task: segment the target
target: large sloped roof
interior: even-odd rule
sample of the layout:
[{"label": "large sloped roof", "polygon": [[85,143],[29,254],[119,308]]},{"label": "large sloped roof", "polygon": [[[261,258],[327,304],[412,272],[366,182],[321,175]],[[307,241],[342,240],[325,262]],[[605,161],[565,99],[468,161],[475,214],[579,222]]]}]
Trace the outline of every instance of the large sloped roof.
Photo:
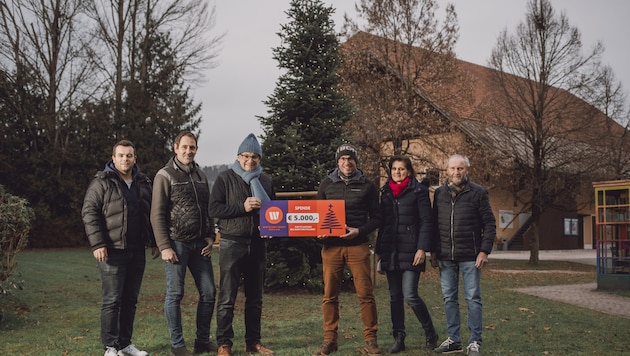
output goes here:
[{"label": "large sloped roof", "polygon": [[[469,94],[466,100],[441,100],[440,96],[434,97],[419,87],[417,93],[472,139],[485,146],[494,147],[506,155],[524,157],[529,150],[526,134],[495,98],[499,92],[494,81],[498,72],[493,69],[454,58],[457,69],[469,80]],[[551,132],[556,132],[552,144],[566,149],[555,150],[558,157],[547,157],[549,165],[566,161],[566,155],[578,155],[584,152],[599,151],[606,142],[601,142],[601,138],[607,135],[622,136],[626,129],[583,100],[559,88],[550,88],[550,95],[554,95],[559,106],[569,101],[571,110],[558,115],[550,128]],[[363,32],[360,32],[349,38],[343,45],[346,50],[377,53],[377,47],[385,43],[393,48],[403,45],[390,40]],[[428,51],[414,46],[410,52],[414,56],[427,56]],[[531,81],[506,74],[522,86],[531,85]],[[588,129],[573,130],[569,129],[573,125],[579,125]],[[461,88],[449,88],[454,92]],[[395,53],[396,49],[389,52]]]},{"label": "large sloped roof", "polygon": [[[484,123],[472,120],[460,120],[460,129],[475,141],[486,147],[492,147],[504,156],[511,157],[517,157],[529,164],[533,163],[533,159],[529,153],[533,152],[525,133],[521,130],[498,125]],[[546,168],[572,172],[579,172],[585,169],[582,162],[587,162],[592,163],[592,157],[600,157],[604,152],[603,148],[587,143],[578,141],[574,141],[562,138],[552,137],[547,144],[554,146],[554,149],[548,150],[545,160]]]}]

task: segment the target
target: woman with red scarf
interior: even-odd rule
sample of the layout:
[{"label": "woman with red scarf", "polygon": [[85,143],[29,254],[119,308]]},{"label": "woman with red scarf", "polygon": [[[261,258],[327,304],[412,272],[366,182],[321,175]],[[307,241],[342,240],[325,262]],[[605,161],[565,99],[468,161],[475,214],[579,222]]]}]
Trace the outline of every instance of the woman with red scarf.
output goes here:
[{"label": "woman with red scarf", "polygon": [[389,352],[396,353],[405,350],[404,342],[406,335],[405,327],[404,302],[407,303],[424,329],[427,349],[432,350],[437,346],[438,335],[434,327],[427,306],[418,293],[418,285],[421,274],[425,269],[426,252],[431,251],[432,215],[428,189],[415,178],[415,174],[410,158],[403,156],[393,156],[389,163],[389,178],[380,190],[381,194],[380,206],[384,222],[379,229],[375,252],[380,258],[380,269],[386,274],[390,296],[390,305],[393,337],[395,341]]}]

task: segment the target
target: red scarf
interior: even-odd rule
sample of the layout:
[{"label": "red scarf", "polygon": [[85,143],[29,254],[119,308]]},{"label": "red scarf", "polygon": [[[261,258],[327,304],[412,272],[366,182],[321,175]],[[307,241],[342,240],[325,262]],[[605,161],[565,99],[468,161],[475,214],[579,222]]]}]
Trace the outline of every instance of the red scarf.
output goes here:
[{"label": "red scarf", "polygon": [[408,175],[404,180],[399,183],[397,183],[391,179],[389,181],[389,186],[392,191],[393,197],[397,198],[400,194],[408,185],[410,178]]}]

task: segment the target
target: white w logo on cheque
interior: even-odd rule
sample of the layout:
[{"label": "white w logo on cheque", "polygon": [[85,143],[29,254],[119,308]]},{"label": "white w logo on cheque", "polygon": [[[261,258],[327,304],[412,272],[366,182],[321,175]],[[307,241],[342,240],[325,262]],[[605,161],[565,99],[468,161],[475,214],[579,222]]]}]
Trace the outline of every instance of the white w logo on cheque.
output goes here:
[{"label": "white w logo on cheque", "polygon": [[267,213],[269,214],[268,215],[270,220],[277,220],[279,218],[280,214],[280,212],[278,211],[271,211]]}]

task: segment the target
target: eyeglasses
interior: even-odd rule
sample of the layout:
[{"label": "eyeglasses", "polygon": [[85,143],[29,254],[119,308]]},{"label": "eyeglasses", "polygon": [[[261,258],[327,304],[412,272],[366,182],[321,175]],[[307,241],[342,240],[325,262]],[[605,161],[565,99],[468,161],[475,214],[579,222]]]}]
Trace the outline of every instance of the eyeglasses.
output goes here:
[{"label": "eyeglasses", "polygon": [[253,155],[239,154],[240,157],[244,158],[245,161],[251,160],[254,161],[258,161],[260,160],[260,156],[258,155]]}]

